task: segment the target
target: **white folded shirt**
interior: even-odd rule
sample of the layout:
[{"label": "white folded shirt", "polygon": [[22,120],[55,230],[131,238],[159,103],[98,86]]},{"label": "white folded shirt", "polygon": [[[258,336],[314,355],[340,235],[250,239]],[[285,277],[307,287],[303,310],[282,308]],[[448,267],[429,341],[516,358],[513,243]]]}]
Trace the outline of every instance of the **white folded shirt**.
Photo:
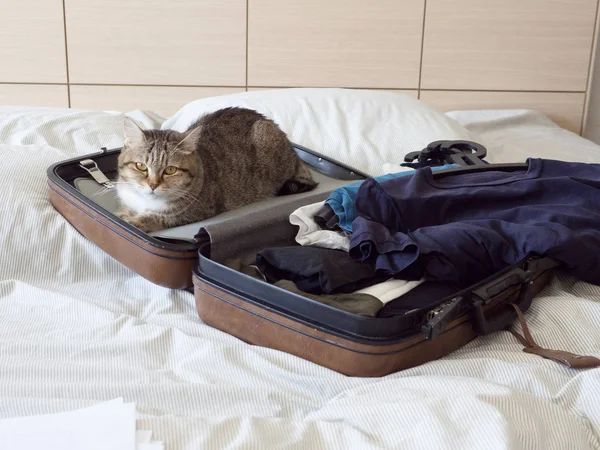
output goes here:
[{"label": "white folded shirt", "polygon": [[395,279],[391,279],[384,282],[377,284],[355,291],[357,293],[367,294],[377,298],[385,305],[387,303],[405,294],[416,287],[423,282],[423,279],[415,281],[410,281]]},{"label": "white folded shirt", "polygon": [[315,246],[324,248],[348,251],[349,249],[350,239],[345,233],[328,230],[322,230],[314,220],[314,216],[323,205],[324,207],[325,201],[308,205],[299,208],[292,213],[289,218],[290,223],[299,227],[299,230],[295,239],[297,243],[303,246]]}]

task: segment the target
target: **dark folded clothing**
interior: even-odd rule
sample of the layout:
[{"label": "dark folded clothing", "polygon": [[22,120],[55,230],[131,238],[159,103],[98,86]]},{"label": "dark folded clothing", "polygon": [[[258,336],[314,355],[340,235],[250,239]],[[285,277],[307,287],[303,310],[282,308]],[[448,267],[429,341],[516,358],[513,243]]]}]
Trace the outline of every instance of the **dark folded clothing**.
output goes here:
[{"label": "dark folded clothing", "polygon": [[240,272],[262,281],[266,281],[265,277],[261,274],[259,268],[253,265],[247,265],[243,263],[241,259],[237,258],[231,258],[223,261],[223,265]]},{"label": "dark folded clothing", "polygon": [[417,309],[426,309],[434,307],[442,299],[456,293],[459,289],[454,285],[450,283],[432,282],[424,282],[400,297],[385,304],[381,310],[377,313],[377,318],[388,318],[396,316],[402,316],[411,311]]},{"label": "dark folded clothing", "polygon": [[344,231],[339,225],[339,218],[332,209],[330,205],[324,204],[316,213],[314,216],[315,223],[323,230]]},{"label": "dark folded clothing", "polygon": [[[279,280],[273,284],[286,290],[324,304],[355,314],[363,316],[375,317],[384,304],[381,301],[372,295],[360,293],[317,295],[304,292],[299,289],[294,282],[287,280]],[[259,269],[255,266],[245,264],[239,259],[228,259],[222,263],[228,267],[262,281],[265,281],[265,277],[260,273]]]},{"label": "dark folded clothing", "polygon": [[600,285],[600,164],[575,163],[540,159],[528,159],[528,168],[522,171],[506,172],[498,170],[458,174],[436,179],[430,168],[418,169],[412,177],[398,178],[380,183],[370,178],[360,186],[356,201],[357,216],[352,225],[352,236],[349,253],[357,261],[368,262],[380,271],[404,279],[423,278],[433,281],[450,281],[465,287],[481,280],[530,255],[546,255],[560,261],[571,274],[592,284]]},{"label": "dark folded clothing", "polygon": [[389,276],[377,275],[374,269],[368,264],[355,261],[350,258],[347,252],[316,247],[308,247],[294,246],[292,247],[268,248],[258,253],[256,259],[256,265],[269,282],[273,284],[282,279],[293,281],[301,291],[314,294],[351,293],[355,291],[389,279]]},{"label": "dark folded clothing", "polygon": [[381,301],[371,295],[365,294],[359,294],[355,293],[345,294],[315,295],[301,291],[292,281],[286,280],[281,280],[273,284],[279,287],[286,290],[311,299],[324,304],[355,314],[363,316],[375,317],[384,304]]}]

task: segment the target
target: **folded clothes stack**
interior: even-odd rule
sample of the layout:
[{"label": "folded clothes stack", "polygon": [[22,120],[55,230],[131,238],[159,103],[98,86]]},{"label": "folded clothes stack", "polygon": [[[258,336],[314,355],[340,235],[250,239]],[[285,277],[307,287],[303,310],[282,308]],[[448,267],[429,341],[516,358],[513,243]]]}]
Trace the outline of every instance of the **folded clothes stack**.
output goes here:
[{"label": "folded clothes stack", "polygon": [[435,171],[446,167],[427,168],[369,179],[333,191],[325,202],[305,206],[291,213],[290,223],[299,227],[296,239],[299,246],[263,249],[256,257],[255,273],[265,281],[347,311],[367,316],[390,317],[420,305],[430,296],[446,296],[480,281],[529,256],[536,255],[549,256],[562,263],[564,268],[583,281],[600,285],[600,165],[529,158],[526,169],[516,171],[488,170],[451,174],[440,178],[432,176]]}]

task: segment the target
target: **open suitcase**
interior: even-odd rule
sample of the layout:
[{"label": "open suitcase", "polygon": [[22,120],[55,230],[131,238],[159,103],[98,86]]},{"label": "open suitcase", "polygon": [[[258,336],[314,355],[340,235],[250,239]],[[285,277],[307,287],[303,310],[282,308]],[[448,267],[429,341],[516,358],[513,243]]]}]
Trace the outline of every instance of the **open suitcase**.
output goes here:
[{"label": "open suitcase", "polygon": [[[319,184],[314,191],[272,198],[193,224],[147,234],[114,215],[118,204],[111,180],[116,178],[119,149],[109,150],[58,163],[48,169],[49,196],[54,207],[82,234],[120,262],[152,282],[165,287],[194,291],[198,315],[205,323],[233,335],[246,342],[287,352],[350,376],[382,376],[445,356],[477,337],[507,328],[529,307],[534,297],[550,280],[557,262],[552,259],[533,255],[481,282],[459,292],[443,292],[425,282],[406,295],[406,312],[392,317],[366,317],[347,312],[280,288],[229,267],[223,262],[233,257],[249,260],[262,248],[294,245],[297,228],[289,223],[289,214],[299,207],[325,200],[331,190],[367,177],[361,172],[294,143],[294,150],[310,168]],[[486,150],[476,144],[462,141],[437,141],[421,151],[406,156],[406,165],[438,165],[449,162],[464,166],[436,171],[435,177],[459,171],[490,170],[511,170],[522,168],[523,164],[490,165],[481,160]],[[541,355],[555,359],[556,355]]]}]

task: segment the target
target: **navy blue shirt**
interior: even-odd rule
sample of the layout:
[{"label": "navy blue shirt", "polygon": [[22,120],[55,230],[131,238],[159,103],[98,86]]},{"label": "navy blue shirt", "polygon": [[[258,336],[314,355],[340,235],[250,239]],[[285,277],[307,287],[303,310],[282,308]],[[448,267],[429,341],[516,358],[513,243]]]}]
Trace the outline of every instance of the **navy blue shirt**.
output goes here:
[{"label": "navy blue shirt", "polygon": [[455,282],[462,286],[474,283],[532,254],[551,256],[562,262],[571,273],[584,281],[600,285],[600,164],[574,163],[541,159],[528,159],[528,169],[515,172],[491,171],[450,175],[435,180],[430,168],[418,169],[413,176],[394,179],[380,183],[372,179],[365,180],[357,193],[356,218],[353,222],[350,255],[354,260],[370,262],[378,271],[400,278],[418,279],[422,276],[430,280]]}]

